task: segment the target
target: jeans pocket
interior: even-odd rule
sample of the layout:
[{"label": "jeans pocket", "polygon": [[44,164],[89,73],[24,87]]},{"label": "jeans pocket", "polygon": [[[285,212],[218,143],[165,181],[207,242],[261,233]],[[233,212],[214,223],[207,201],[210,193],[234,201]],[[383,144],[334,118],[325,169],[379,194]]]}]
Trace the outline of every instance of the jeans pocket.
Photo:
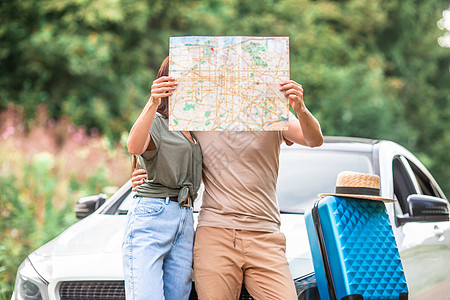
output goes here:
[{"label": "jeans pocket", "polygon": [[146,217],[155,216],[160,214],[163,212],[165,205],[162,201],[162,203],[145,203],[139,202],[141,203],[138,203],[135,209],[134,213],[136,217]]}]

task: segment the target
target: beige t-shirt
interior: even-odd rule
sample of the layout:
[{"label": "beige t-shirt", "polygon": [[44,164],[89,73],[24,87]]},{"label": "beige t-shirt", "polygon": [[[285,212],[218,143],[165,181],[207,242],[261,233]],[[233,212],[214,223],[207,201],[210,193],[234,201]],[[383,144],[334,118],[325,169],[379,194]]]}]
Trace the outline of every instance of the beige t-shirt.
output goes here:
[{"label": "beige t-shirt", "polygon": [[232,131],[216,132],[194,132],[202,148],[203,160],[203,181],[205,186],[198,226],[206,226],[270,232],[279,231],[280,221],[280,216],[276,193],[276,184],[278,175],[280,146],[283,139],[282,132],[278,131],[252,132],[236,132]]}]

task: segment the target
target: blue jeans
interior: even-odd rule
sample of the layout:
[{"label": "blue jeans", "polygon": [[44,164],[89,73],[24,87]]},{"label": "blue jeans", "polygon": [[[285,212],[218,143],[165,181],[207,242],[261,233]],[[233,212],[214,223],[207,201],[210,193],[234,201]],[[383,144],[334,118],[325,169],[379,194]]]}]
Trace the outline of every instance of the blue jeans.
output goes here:
[{"label": "blue jeans", "polygon": [[126,294],[126,299],[130,300],[143,299],[154,299],[179,300],[188,299],[191,291],[191,274],[194,231],[193,226],[193,212],[192,208],[180,206],[177,202],[158,198],[135,197],[136,202],[130,209],[122,247]]}]

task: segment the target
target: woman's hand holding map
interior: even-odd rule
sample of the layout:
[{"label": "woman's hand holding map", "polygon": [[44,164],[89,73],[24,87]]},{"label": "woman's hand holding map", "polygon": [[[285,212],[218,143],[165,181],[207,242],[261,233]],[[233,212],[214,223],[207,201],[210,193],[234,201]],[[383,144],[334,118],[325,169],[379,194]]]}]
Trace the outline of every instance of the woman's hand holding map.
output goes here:
[{"label": "woman's hand holding map", "polygon": [[161,98],[167,97],[172,95],[174,90],[176,89],[177,83],[175,82],[175,78],[170,77],[166,76],[163,76],[153,81],[153,85],[151,87],[151,95],[150,99],[154,104],[159,105],[161,102]]}]

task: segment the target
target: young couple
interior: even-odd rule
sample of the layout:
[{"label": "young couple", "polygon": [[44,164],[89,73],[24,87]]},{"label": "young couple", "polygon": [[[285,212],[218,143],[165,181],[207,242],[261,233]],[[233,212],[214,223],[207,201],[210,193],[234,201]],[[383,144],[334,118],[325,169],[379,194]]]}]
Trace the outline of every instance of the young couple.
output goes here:
[{"label": "young couple", "polygon": [[[238,299],[242,284],[255,299],[298,299],[285,255],[286,237],[279,231],[280,221],[276,192],[280,147],[283,140],[288,144],[297,143],[313,147],[321,145],[323,141],[320,125],[304,104],[302,86],[291,80],[279,83],[279,87],[298,116],[290,118],[288,131],[242,132],[184,132],[168,131],[168,98],[177,87],[176,81],[168,76],[169,63],[166,57],[151,88],[151,96],[131,130],[128,141],[128,149],[131,154],[139,156],[139,165],[145,169],[134,173],[133,186],[137,186],[134,206],[130,208],[123,246],[124,273],[127,299],[164,299],[171,300],[188,299],[191,287],[191,269],[193,264],[195,286],[200,300]],[[202,177],[205,188],[194,244],[192,201],[196,198]]]}]

